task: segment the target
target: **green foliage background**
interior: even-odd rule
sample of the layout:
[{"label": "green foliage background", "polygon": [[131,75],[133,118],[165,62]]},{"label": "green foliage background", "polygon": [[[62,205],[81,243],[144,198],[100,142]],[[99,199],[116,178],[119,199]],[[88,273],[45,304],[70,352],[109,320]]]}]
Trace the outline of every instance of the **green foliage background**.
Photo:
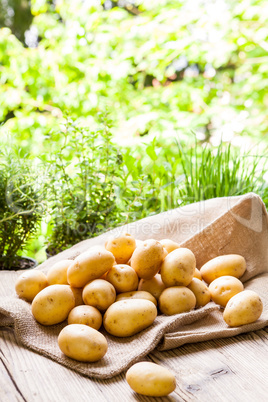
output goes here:
[{"label": "green foliage background", "polygon": [[[166,137],[178,132],[187,134],[191,130],[200,133],[200,138],[208,138],[217,134],[229,139],[235,135],[246,134],[259,139],[267,133],[268,119],[266,111],[268,104],[267,84],[268,80],[268,6],[266,0],[194,0],[175,1],[165,0],[126,2],[77,1],[59,0],[54,2],[46,0],[23,1],[25,8],[31,11],[32,19],[28,19],[29,29],[25,31],[27,47],[6,28],[0,29],[0,119],[25,149],[35,154],[39,153],[42,137],[57,124],[63,113],[67,110],[83,124],[93,127],[96,121],[96,112],[106,107],[110,110],[115,132],[121,143],[128,143],[130,137],[149,135]],[[22,35],[15,27],[21,24],[21,29],[27,29],[27,21],[19,10],[14,15],[16,23],[10,19],[9,25],[22,41]],[[8,3],[15,9],[16,1],[0,0],[0,10]],[[8,25],[8,21],[2,18],[1,25]]]},{"label": "green foliage background", "polygon": [[[266,170],[268,115],[268,4],[266,0],[166,0],[144,1],[56,0],[0,0],[0,146],[6,147],[4,135],[9,132],[23,157],[42,160],[46,172],[49,165],[47,202],[55,201],[50,210],[51,225],[43,221],[36,237],[32,239],[28,254],[34,256],[43,250],[38,259],[43,260],[45,240],[59,238],[64,246],[77,241],[77,237],[64,238],[63,228],[71,224],[89,225],[87,235],[95,235],[106,225],[115,226],[191,202],[214,197],[242,194],[251,190],[259,193],[268,206],[268,191]],[[109,146],[111,165],[107,165],[109,176],[102,173],[105,166],[103,147],[96,147],[96,153],[91,155],[92,147],[98,138]],[[69,115],[75,122],[68,139],[60,128]],[[99,126],[99,112],[109,111],[109,127],[103,131]],[[245,153],[239,150],[244,143],[251,148],[258,142],[261,146]],[[65,169],[71,174],[66,181]],[[92,197],[92,188],[98,196]],[[225,140],[233,145],[224,145]],[[97,228],[93,234],[91,227]]]}]

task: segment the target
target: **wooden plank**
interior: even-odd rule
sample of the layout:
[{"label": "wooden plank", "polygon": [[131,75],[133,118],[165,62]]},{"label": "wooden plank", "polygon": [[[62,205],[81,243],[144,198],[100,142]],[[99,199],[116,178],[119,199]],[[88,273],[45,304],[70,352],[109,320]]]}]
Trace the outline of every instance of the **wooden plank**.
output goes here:
[{"label": "wooden plank", "polygon": [[163,365],[172,370],[176,374],[177,388],[170,396],[163,398],[151,398],[135,394],[130,388],[125,380],[125,373],[108,380],[98,380],[90,379],[66,368],[53,361],[19,346],[16,341],[12,329],[5,328],[0,330],[0,400],[4,402],[22,401],[33,402],[56,402],[60,400],[80,402],[88,401],[101,402],[123,402],[133,401],[148,402],[153,400],[169,402],[182,401],[226,402],[253,401],[263,402],[267,400],[268,352],[268,328],[251,333],[240,335],[236,337],[186,345],[176,349],[164,352],[155,351],[149,355],[147,359]]},{"label": "wooden plank", "polygon": [[176,350],[165,352],[158,352],[154,351],[151,355],[153,361],[160,364],[164,362],[166,366],[177,372],[177,392],[186,400],[192,400],[218,402],[247,401],[258,400],[258,402],[267,401],[267,397],[268,353],[267,330],[261,330],[254,333],[245,334],[230,338],[220,339],[212,341],[183,346]]},{"label": "wooden plank", "polygon": [[[90,379],[66,368],[53,361],[17,345],[14,335],[12,330],[0,331],[0,347],[8,360],[11,367],[12,378],[13,378],[24,399],[28,402],[56,402],[63,400],[69,402],[82,402],[86,401],[99,402],[105,401],[109,402],[128,401],[136,400],[141,401],[150,401],[150,398],[135,395],[126,382],[124,373],[109,380],[98,380]],[[175,394],[175,398],[156,398],[160,401],[180,401]],[[0,376],[2,375],[2,367],[1,369]]]},{"label": "wooden plank", "polygon": [[1,402],[26,401],[25,400],[22,395],[16,384],[16,382],[13,376],[12,370],[11,370],[9,361],[6,357],[1,344],[0,345],[0,398]]}]

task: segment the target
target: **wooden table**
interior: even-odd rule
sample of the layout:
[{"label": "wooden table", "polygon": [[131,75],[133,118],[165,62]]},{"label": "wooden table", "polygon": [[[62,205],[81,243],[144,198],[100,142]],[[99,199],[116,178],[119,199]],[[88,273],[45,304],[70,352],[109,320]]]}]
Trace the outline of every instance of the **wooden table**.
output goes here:
[{"label": "wooden table", "polygon": [[[166,352],[153,351],[146,359],[163,365],[169,368],[176,374],[177,388],[170,396],[163,398],[150,398],[135,394],[126,383],[125,372],[109,380],[94,380],[76,373],[47,358],[18,345],[12,328],[0,328],[0,402],[26,401],[31,402],[97,402],[155,401],[260,402],[268,401],[268,328],[230,338],[226,338],[186,345]],[[222,216],[225,226],[228,218],[233,230],[237,228],[232,214],[227,213],[232,205],[236,205],[235,216],[250,217],[252,211],[250,206],[252,201],[260,202],[258,197],[251,194],[243,197],[222,198],[221,204],[217,199],[206,201],[206,208],[201,204],[185,206],[181,215],[176,210],[170,211],[160,217],[156,215],[129,225],[125,231],[132,233],[138,239],[146,239],[154,226],[154,239],[171,238],[182,244],[192,234],[192,228],[206,227],[218,217]],[[262,205],[263,215],[257,214],[263,221],[264,232],[248,232],[248,237],[258,252],[264,256],[268,245],[263,241],[267,235],[267,218]],[[173,231],[178,221],[183,228],[184,222],[191,232]],[[4,285],[0,274],[0,292],[9,296],[10,290]],[[91,245],[102,244],[99,240],[110,233],[89,240]],[[207,231],[206,243],[210,248],[213,240],[207,240],[211,232]],[[73,253],[71,248],[64,256],[69,259],[68,252]],[[222,247],[229,243],[225,239]],[[90,245],[83,242],[85,249]],[[80,244],[79,253],[83,251]],[[198,227],[197,218],[201,221]],[[246,253],[247,243],[244,243]],[[248,230],[244,225],[243,231]]]},{"label": "wooden table", "polygon": [[12,328],[0,328],[0,402],[7,402],[23,401],[32,402],[57,402],[62,401],[69,402],[97,402],[105,401],[109,402],[146,401],[168,401],[243,402],[263,402],[268,400],[268,328],[234,337],[185,345],[179,348],[164,352],[155,351],[149,355],[147,359],[170,368],[176,375],[177,381],[177,389],[166,398],[151,398],[135,394],[126,383],[124,373],[108,380],[98,380],[90,379],[68,369],[51,360],[18,345],[13,332]]}]

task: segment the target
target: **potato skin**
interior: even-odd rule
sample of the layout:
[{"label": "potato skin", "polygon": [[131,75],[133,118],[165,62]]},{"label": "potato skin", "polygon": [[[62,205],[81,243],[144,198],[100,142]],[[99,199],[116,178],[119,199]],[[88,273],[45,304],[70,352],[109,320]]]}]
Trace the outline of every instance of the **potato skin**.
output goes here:
[{"label": "potato skin", "polygon": [[176,242],[175,241],[168,239],[164,239],[160,240],[160,242],[165,249],[166,249],[168,254],[176,249],[177,249],[181,246]]},{"label": "potato skin", "polygon": [[164,260],[167,255],[169,254],[167,250],[165,250],[167,249],[163,247],[163,256],[162,260]]},{"label": "potato skin", "polygon": [[52,265],[47,274],[48,283],[49,285],[56,284],[64,284],[68,285],[67,276],[67,271],[69,267],[73,262],[73,260],[61,260]]},{"label": "potato skin", "polygon": [[92,306],[96,308],[100,311],[103,312],[115,301],[116,297],[116,293],[115,289],[113,285],[107,281],[102,279],[95,279],[87,284],[84,288],[82,293],[82,297],[85,304]]},{"label": "potato skin", "polygon": [[116,236],[112,236],[107,240],[105,244],[105,248],[113,254],[118,265],[119,264],[126,264],[131,257],[136,247],[136,243],[135,238],[131,235],[127,233]]},{"label": "potato skin", "polygon": [[71,286],[70,287],[73,293],[75,300],[75,306],[83,305],[84,303],[82,298],[82,294],[83,288],[75,288]]},{"label": "potato skin", "polygon": [[31,302],[38,293],[46,287],[48,286],[47,276],[41,271],[33,269],[26,271],[19,276],[16,281],[15,286],[15,291],[19,297]]},{"label": "potato skin", "polygon": [[128,265],[124,264],[116,264],[108,271],[105,277],[106,280],[112,284],[115,288],[117,293],[121,293],[126,292],[137,290],[138,285],[139,281],[138,275],[134,269]]},{"label": "potato skin", "polygon": [[212,299],[215,303],[221,305],[219,306],[225,307],[228,301],[236,294],[243,291],[244,289],[243,283],[237,278],[233,276],[223,276],[218,278],[211,282],[209,286],[209,290],[211,294]]},{"label": "potato skin", "polygon": [[140,278],[147,279],[151,279],[159,270],[164,257],[164,251],[163,247],[160,242],[153,239],[149,239],[144,241],[142,245],[138,246],[134,251],[131,258],[131,266],[136,272]]},{"label": "potato skin", "polygon": [[96,279],[100,277],[108,271],[113,265],[115,261],[113,254],[105,249],[105,248],[100,246],[98,247],[93,247],[87,251],[80,254],[73,262],[69,267],[67,271],[67,279],[69,284],[73,287],[83,287],[90,281]]},{"label": "potato skin", "polygon": [[157,308],[151,301],[142,299],[129,299],[127,300],[117,301],[110,306],[105,313],[103,319],[103,324],[106,331],[112,335],[120,337],[126,337],[134,335],[148,327],[152,324],[155,319],[157,315]]},{"label": "potato skin", "polygon": [[246,269],[246,263],[245,259],[241,255],[235,254],[227,254],[229,255],[224,255],[216,257],[210,260],[201,267],[200,270],[203,279],[209,284],[214,280],[219,277],[224,276],[233,276],[239,279],[243,275]]},{"label": "potato skin", "polygon": [[158,302],[160,311],[164,314],[168,315],[172,315],[187,312],[195,308],[196,302],[196,298],[194,294],[191,290],[184,286],[175,286],[171,287],[165,289],[160,296]]},{"label": "potato skin", "polygon": [[101,327],[102,323],[102,316],[100,312],[95,307],[87,305],[81,305],[74,307],[70,312],[68,316],[68,324],[82,324],[87,325],[97,330]]},{"label": "potato skin", "polygon": [[141,299],[148,300],[152,302],[157,306],[157,301],[154,296],[150,293],[146,291],[134,291],[130,292],[126,292],[118,294],[116,298],[116,301],[131,299]]},{"label": "potato skin", "polygon": [[135,364],[129,368],[126,374],[126,379],[130,387],[136,392],[143,395],[155,397],[161,397],[166,396],[175,390],[176,386],[176,379],[173,373],[165,367],[156,364],[151,362],[140,362]]},{"label": "potato skin", "polygon": [[194,277],[200,280],[202,280],[202,276],[200,272],[197,268],[195,268],[194,275]]},{"label": "potato skin", "polygon": [[160,274],[156,274],[153,278],[149,279],[141,279],[138,286],[138,290],[141,291],[146,291],[150,293],[158,300],[162,292],[166,287],[163,282]]},{"label": "potato skin", "polygon": [[211,295],[209,289],[205,284],[205,283],[197,278],[194,277],[190,283],[187,287],[193,292],[196,298],[196,307],[202,307],[209,303],[211,299]]},{"label": "potato skin", "polygon": [[36,295],[32,303],[32,313],[37,322],[45,326],[57,324],[63,321],[67,318],[70,311],[75,305],[75,299],[72,291],[69,285],[65,285],[55,284],[45,288]]},{"label": "potato skin", "polygon": [[223,317],[225,321],[230,327],[234,327],[252,323],[258,320],[262,313],[263,309],[263,304],[259,296],[256,292],[249,290],[244,290],[231,298],[228,302],[223,313]]},{"label": "potato skin", "polygon": [[58,337],[58,343],[61,350],[65,355],[75,360],[85,362],[95,362],[101,359],[106,353],[108,348],[108,344],[106,338],[99,332],[93,328],[86,325],[80,324],[70,324],[63,328],[60,333]]},{"label": "potato skin", "polygon": [[196,260],[194,255],[192,251],[186,248],[178,248],[167,255],[163,262],[161,266],[161,276],[162,280],[166,287],[177,286],[187,286],[191,281],[194,275],[196,264]]}]

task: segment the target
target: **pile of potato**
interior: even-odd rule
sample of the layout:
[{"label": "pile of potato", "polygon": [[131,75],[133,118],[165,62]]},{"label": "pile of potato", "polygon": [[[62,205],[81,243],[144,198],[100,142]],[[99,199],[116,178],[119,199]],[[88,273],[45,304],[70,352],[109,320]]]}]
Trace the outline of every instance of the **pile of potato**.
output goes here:
[{"label": "pile of potato", "polygon": [[245,290],[239,278],[243,275],[246,269],[245,259],[239,255],[226,255],[217,257],[209,261],[198,270],[196,266],[195,256],[191,250],[180,247],[178,243],[168,239],[158,241],[151,239],[144,241],[137,240],[128,233],[109,238],[104,246],[92,246],[73,260],[63,260],[52,265],[47,274],[37,270],[31,270],[24,273],[18,278],[15,287],[18,296],[32,303],[32,313],[37,322],[45,326],[52,325],[68,320],[68,324],[61,331],[58,338],[59,347],[64,354],[76,360],[86,362],[94,362],[102,358],[107,351],[108,346],[106,338],[99,330],[102,325],[109,334],[118,337],[126,337],[134,335],[151,325],[159,314],[172,315],[189,311],[203,306],[212,301],[224,308],[223,317],[229,326],[238,326],[254,322],[260,317],[263,307],[260,297],[253,291]]}]

